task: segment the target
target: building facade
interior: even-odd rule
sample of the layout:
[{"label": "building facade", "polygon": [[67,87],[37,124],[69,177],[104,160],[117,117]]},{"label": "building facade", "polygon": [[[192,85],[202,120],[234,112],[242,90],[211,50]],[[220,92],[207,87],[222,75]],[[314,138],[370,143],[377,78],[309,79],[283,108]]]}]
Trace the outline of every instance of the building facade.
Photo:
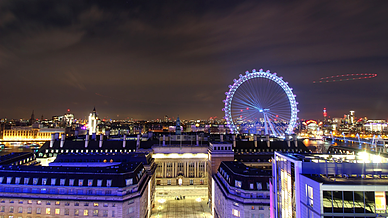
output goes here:
[{"label": "building facade", "polygon": [[386,157],[374,154],[370,154],[366,153],[355,155],[315,154],[285,154],[276,152],[273,159],[273,193],[274,217],[278,218],[283,217],[329,218],[346,217],[387,217],[388,215],[386,206],[388,198],[388,161]]},{"label": "building facade", "polygon": [[271,177],[271,170],[262,170],[257,168],[249,167],[240,162],[226,161],[227,162],[222,162],[217,172],[213,177],[214,184],[213,205],[213,213],[215,218],[230,218],[238,217],[261,218],[270,218],[270,190],[269,181]]},{"label": "building facade", "polygon": [[[107,162],[89,163],[93,167],[87,167],[88,163],[82,162],[78,163],[72,161],[68,162],[64,161],[56,166],[28,166],[2,165],[0,168],[0,217],[77,217],[81,216],[92,217],[149,217],[151,206],[151,177],[147,172],[142,162]],[[70,156],[69,160],[77,160],[81,156],[75,157]]]}]

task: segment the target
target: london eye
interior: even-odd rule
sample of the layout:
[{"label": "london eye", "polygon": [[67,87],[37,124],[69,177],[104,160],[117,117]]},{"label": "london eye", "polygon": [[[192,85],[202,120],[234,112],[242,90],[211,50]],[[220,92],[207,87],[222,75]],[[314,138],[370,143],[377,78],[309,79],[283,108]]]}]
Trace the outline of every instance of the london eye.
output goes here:
[{"label": "london eye", "polygon": [[298,108],[296,100],[292,90],[285,81],[274,73],[260,69],[259,71],[253,70],[251,72],[247,71],[245,75],[240,74],[239,79],[235,79],[233,84],[229,86],[229,91],[225,93],[227,98],[224,101],[225,106],[223,109],[227,126],[231,134],[261,134],[270,135],[276,137],[283,137],[287,134],[292,134],[296,124]]}]

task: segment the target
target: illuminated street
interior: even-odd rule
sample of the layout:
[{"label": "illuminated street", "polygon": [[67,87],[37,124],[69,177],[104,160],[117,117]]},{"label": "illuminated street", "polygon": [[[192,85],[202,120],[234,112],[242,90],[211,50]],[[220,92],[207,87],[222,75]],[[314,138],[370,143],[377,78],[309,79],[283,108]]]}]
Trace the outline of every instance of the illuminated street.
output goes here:
[{"label": "illuminated street", "polygon": [[[168,187],[164,186],[158,187],[156,189],[155,207],[152,209],[152,213],[151,217],[154,218],[158,217],[163,218],[181,217],[184,218],[208,218],[212,217],[209,209],[207,203],[207,186],[185,186],[181,187],[167,186]],[[175,200],[178,196],[179,200]]]}]

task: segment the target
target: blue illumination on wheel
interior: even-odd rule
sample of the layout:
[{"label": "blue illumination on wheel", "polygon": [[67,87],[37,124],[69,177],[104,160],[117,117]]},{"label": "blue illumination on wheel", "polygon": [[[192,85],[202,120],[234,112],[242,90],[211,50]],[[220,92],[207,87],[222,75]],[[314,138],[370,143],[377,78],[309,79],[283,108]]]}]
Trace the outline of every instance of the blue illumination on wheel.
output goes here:
[{"label": "blue illumination on wheel", "polygon": [[258,134],[262,132],[278,137],[287,134],[292,134],[296,124],[298,108],[296,100],[291,88],[288,85],[281,77],[276,76],[276,73],[265,72],[261,69],[258,72],[253,69],[251,73],[247,71],[245,75],[240,74],[239,79],[234,79],[234,84],[229,86],[229,91],[225,93],[227,98],[223,101],[225,105],[224,109],[226,122],[231,134],[246,133]]}]

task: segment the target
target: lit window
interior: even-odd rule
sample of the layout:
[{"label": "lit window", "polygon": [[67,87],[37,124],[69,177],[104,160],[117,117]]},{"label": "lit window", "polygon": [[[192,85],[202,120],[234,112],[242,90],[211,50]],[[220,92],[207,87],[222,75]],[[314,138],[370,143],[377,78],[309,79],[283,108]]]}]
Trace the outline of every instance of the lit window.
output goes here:
[{"label": "lit window", "polygon": [[307,202],[309,206],[313,207],[313,189],[312,187],[307,185]]},{"label": "lit window", "polygon": [[232,209],[232,215],[236,217],[240,217],[240,211],[236,210],[237,209]]},{"label": "lit window", "polygon": [[255,207],[253,206],[251,206],[251,210],[255,210]]},{"label": "lit window", "polygon": [[89,210],[84,210],[83,216],[84,214],[84,216],[88,216],[89,214]]},{"label": "lit window", "polygon": [[38,200],[37,203],[37,205],[41,205],[42,201],[40,200]]},{"label": "lit window", "polygon": [[233,202],[233,205],[237,207],[240,205],[236,202]]},{"label": "lit window", "polygon": [[79,179],[79,183],[78,184],[79,186],[83,186],[83,179]]},{"label": "lit window", "polygon": [[74,216],[79,216],[79,209],[75,209],[74,212]]},{"label": "lit window", "polygon": [[375,194],[375,198],[376,210],[381,210],[385,211],[386,209],[386,203],[385,192],[383,191],[380,192],[376,191]]},{"label": "lit window", "polygon": [[126,179],[126,185],[129,186],[133,184],[133,180],[131,177],[130,179]]},{"label": "lit window", "polygon": [[55,204],[56,205],[60,205],[60,201],[56,201]]},{"label": "lit window", "polygon": [[28,204],[32,204],[32,200],[28,200],[27,202]]},{"label": "lit window", "polygon": [[235,180],[235,187],[241,188],[242,184],[241,181]]},{"label": "lit window", "polygon": [[61,209],[57,208],[55,210],[55,215],[59,215],[60,214],[60,210]]},{"label": "lit window", "polygon": [[98,207],[99,205],[99,203],[93,203],[94,208],[95,207]]},{"label": "lit window", "polygon": [[51,213],[51,208],[46,208],[46,215],[50,215]]},{"label": "lit window", "polygon": [[98,216],[99,212],[99,210],[95,209],[97,210],[93,210],[93,216]]},{"label": "lit window", "polygon": [[93,184],[93,179],[89,179],[88,182],[88,186],[92,186]]}]

